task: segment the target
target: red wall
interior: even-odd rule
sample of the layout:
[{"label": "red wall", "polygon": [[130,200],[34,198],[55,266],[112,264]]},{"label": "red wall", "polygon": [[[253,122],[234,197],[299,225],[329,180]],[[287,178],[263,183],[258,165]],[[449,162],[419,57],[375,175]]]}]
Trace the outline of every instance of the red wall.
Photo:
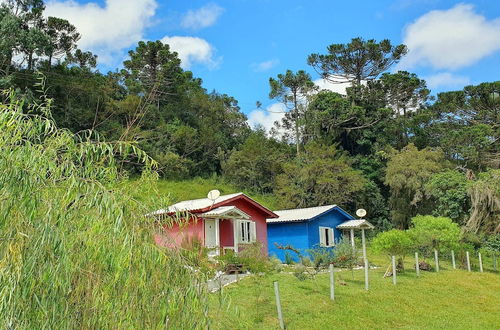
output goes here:
[{"label": "red wall", "polygon": [[193,220],[190,220],[188,224],[183,224],[180,227],[179,224],[175,224],[174,223],[172,227],[168,226],[164,226],[165,230],[160,234],[158,233],[154,235],[154,239],[157,244],[164,247],[176,247],[181,246],[182,242],[194,238],[198,239],[204,242],[204,224],[201,219]]},{"label": "red wall", "polygon": [[[267,226],[266,219],[268,214],[262,211],[249,202],[242,198],[241,198],[218,205],[219,206],[225,205],[226,206],[236,206],[236,207],[250,216],[252,220],[256,222],[257,240],[263,244],[262,252],[266,255],[268,254],[267,230]],[[245,244],[240,244],[239,247],[240,249],[244,249]],[[233,242],[233,237],[231,237],[231,242]],[[222,232],[221,230],[221,241],[222,239]],[[232,229],[230,234],[233,235]]]},{"label": "red wall", "polygon": [[[158,245],[166,247],[173,247],[180,246],[183,241],[190,238],[195,237],[204,242],[204,223],[201,218],[197,221],[191,220],[189,225],[184,225],[181,229],[177,224],[171,228],[166,226],[164,234],[155,234],[154,239]],[[266,256],[268,253],[267,228],[266,219],[269,215],[244,198],[245,197],[241,197],[234,200],[214,205],[214,208],[221,206],[235,206],[250,216],[252,220],[256,222],[256,239],[263,244],[262,251]],[[220,243],[221,247],[234,245],[233,223],[229,220],[223,220],[219,222],[220,234]],[[246,244],[239,244],[239,251],[243,250]]]}]

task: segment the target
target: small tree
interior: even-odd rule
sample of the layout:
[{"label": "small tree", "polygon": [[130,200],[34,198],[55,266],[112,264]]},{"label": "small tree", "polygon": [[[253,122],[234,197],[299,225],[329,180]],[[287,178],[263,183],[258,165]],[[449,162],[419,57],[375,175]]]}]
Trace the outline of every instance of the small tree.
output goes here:
[{"label": "small tree", "polygon": [[398,268],[404,271],[404,264],[403,262],[404,258],[409,252],[413,245],[409,235],[406,231],[395,229],[388,231],[379,233],[374,239],[372,245],[375,250],[379,252],[386,253],[390,257],[395,255],[398,259]]},{"label": "small tree", "polygon": [[460,227],[449,218],[445,217],[436,217],[427,215],[414,217],[412,220],[413,227],[408,232],[411,238],[415,243],[416,247],[423,253],[424,257],[429,257],[434,249],[446,253],[458,247],[460,236]]}]

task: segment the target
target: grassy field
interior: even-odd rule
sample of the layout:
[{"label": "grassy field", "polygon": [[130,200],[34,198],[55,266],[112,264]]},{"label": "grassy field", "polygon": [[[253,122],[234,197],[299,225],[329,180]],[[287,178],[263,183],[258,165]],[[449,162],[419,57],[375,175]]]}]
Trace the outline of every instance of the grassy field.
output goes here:
[{"label": "grassy field", "polygon": [[[279,328],[273,290],[273,281],[279,281],[284,318],[287,329],[373,329],[396,328],[421,329],[500,329],[500,276],[487,267],[483,273],[453,270],[449,263],[441,263],[441,272],[421,272],[421,277],[417,278],[411,264],[412,260],[408,257],[406,273],[398,274],[398,284],[393,286],[391,278],[382,278],[389,260],[382,257],[375,257],[375,263],[383,267],[370,270],[370,289],[367,293],[364,289],[364,271],[354,271],[354,278],[349,270],[336,273],[336,280],[343,279],[347,285],[336,285],[336,302],[329,301],[329,283],[328,274],[320,274],[313,280],[300,281],[291,274],[283,273],[259,277],[255,276],[243,279],[239,283],[226,287],[223,294],[213,294],[212,299],[213,328],[222,329],[274,329]],[[230,307],[220,308],[219,301],[225,297],[230,303]]]},{"label": "grassy field", "polygon": [[[159,180],[157,184],[158,189],[163,198],[167,198],[171,204],[184,200],[203,198],[205,198],[210,190],[216,189],[220,190],[222,195],[239,192],[243,192],[253,199],[272,210],[278,209],[277,204],[273,196],[246,192],[231,185],[216,177],[211,178],[196,178],[188,180],[177,181]],[[141,194],[138,198],[145,198]]]}]

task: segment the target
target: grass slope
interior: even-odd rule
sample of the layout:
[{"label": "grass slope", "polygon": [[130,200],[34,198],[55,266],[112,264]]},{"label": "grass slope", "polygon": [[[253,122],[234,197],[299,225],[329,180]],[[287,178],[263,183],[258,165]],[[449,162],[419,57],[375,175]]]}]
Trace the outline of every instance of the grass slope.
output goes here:
[{"label": "grass slope", "polygon": [[321,274],[314,280],[299,281],[292,274],[282,273],[269,276],[248,278],[225,289],[232,306],[227,309],[219,309],[218,294],[212,297],[214,307],[212,311],[213,328],[222,329],[277,329],[278,325],[273,289],[273,281],[279,281],[283,312],[287,329],[371,329],[396,328],[427,329],[498,329],[500,325],[500,275],[489,272],[482,273],[451,269],[451,265],[442,262],[440,273],[422,272],[418,279],[409,262],[406,273],[398,275],[398,284],[393,286],[391,278],[383,278],[385,266],[378,269],[370,270],[370,291],[364,291],[364,271],[354,271],[354,279],[349,271],[336,272],[336,280],[341,278],[347,282],[346,286],[336,285],[336,302],[329,301],[329,283],[328,274]]},{"label": "grass slope", "polygon": [[243,192],[253,199],[271,210],[276,210],[278,206],[273,196],[252,193],[247,191],[243,191],[231,185],[216,177],[206,179],[202,178],[196,178],[188,180],[177,181],[159,180],[157,188],[162,196],[164,198],[168,199],[169,203],[175,203],[184,200],[196,199],[201,198],[205,198],[210,190],[216,189],[220,190],[222,195],[239,192]]}]

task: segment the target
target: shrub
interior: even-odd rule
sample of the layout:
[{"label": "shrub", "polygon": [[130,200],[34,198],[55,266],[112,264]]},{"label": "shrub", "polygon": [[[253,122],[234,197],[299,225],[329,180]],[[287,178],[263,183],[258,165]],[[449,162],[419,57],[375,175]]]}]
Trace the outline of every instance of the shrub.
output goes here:
[{"label": "shrub", "polygon": [[254,274],[267,273],[271,272],[274,268],[267,256],[262,253],[262,242],[256,242],[247,246],[236,255],[233,251],[229,251],[224,255],[217,258],[221,263],[221,267],[225,269],[229,265],[242,265],[244,269],[249,271]]},{"label": "shrub", "polygon": [[317,246],[312,249],[307,250],[308,254],[311,256],[313,265],[315,269],[319,269],[328,267],[330,263],[334,263],[335,259],[335,255],[333,249],[334,248],[330,248]]},{"label": "shrub", "polygon": [[372,246],[376,251],[384,253],[390,256],[396,256],[402,259],[409,253],[412,247],[412,241],[410,237],[406,231],[394,229],[389,231],[380,233],[373,239]]},{"label": "shrub", "polygon": [[9,103],[0,103],[0,327],[16,329],[57,329],[162,328],[167,326],[171,328],[208,328],[208,298],[204,283],[206,278],[191,268],[176,250],[159,248],[153,244],[151,235],[155,228],[154,220],[143,215],[159,206],[150,201],[139,202],[134,196],[139,186],[151,189],[154,196],[156,174],[148,171],[152,166],[146,166],[145,175],[133,185],[129,184],[117,161],[118,157],[132,156],[136,160],[153,166],[151,159],[132,144],[120,142],[112,144],[101,141],[94,133],[88,132],[75,136],[66,130],[58,129],[50,118],[50,100],[42,99],[42,104],[28,108],[11,94],[0,96]]},{"label": "shrub", "polygon": [[426,216],[415,216],[412,220],[413,227],[408,232],[416,247],[422,252],[425,257],[430,257],[434,249],[448,254],[450,250],[457,249],[460,236],[460,227],[449,218],[443,217]]}]

